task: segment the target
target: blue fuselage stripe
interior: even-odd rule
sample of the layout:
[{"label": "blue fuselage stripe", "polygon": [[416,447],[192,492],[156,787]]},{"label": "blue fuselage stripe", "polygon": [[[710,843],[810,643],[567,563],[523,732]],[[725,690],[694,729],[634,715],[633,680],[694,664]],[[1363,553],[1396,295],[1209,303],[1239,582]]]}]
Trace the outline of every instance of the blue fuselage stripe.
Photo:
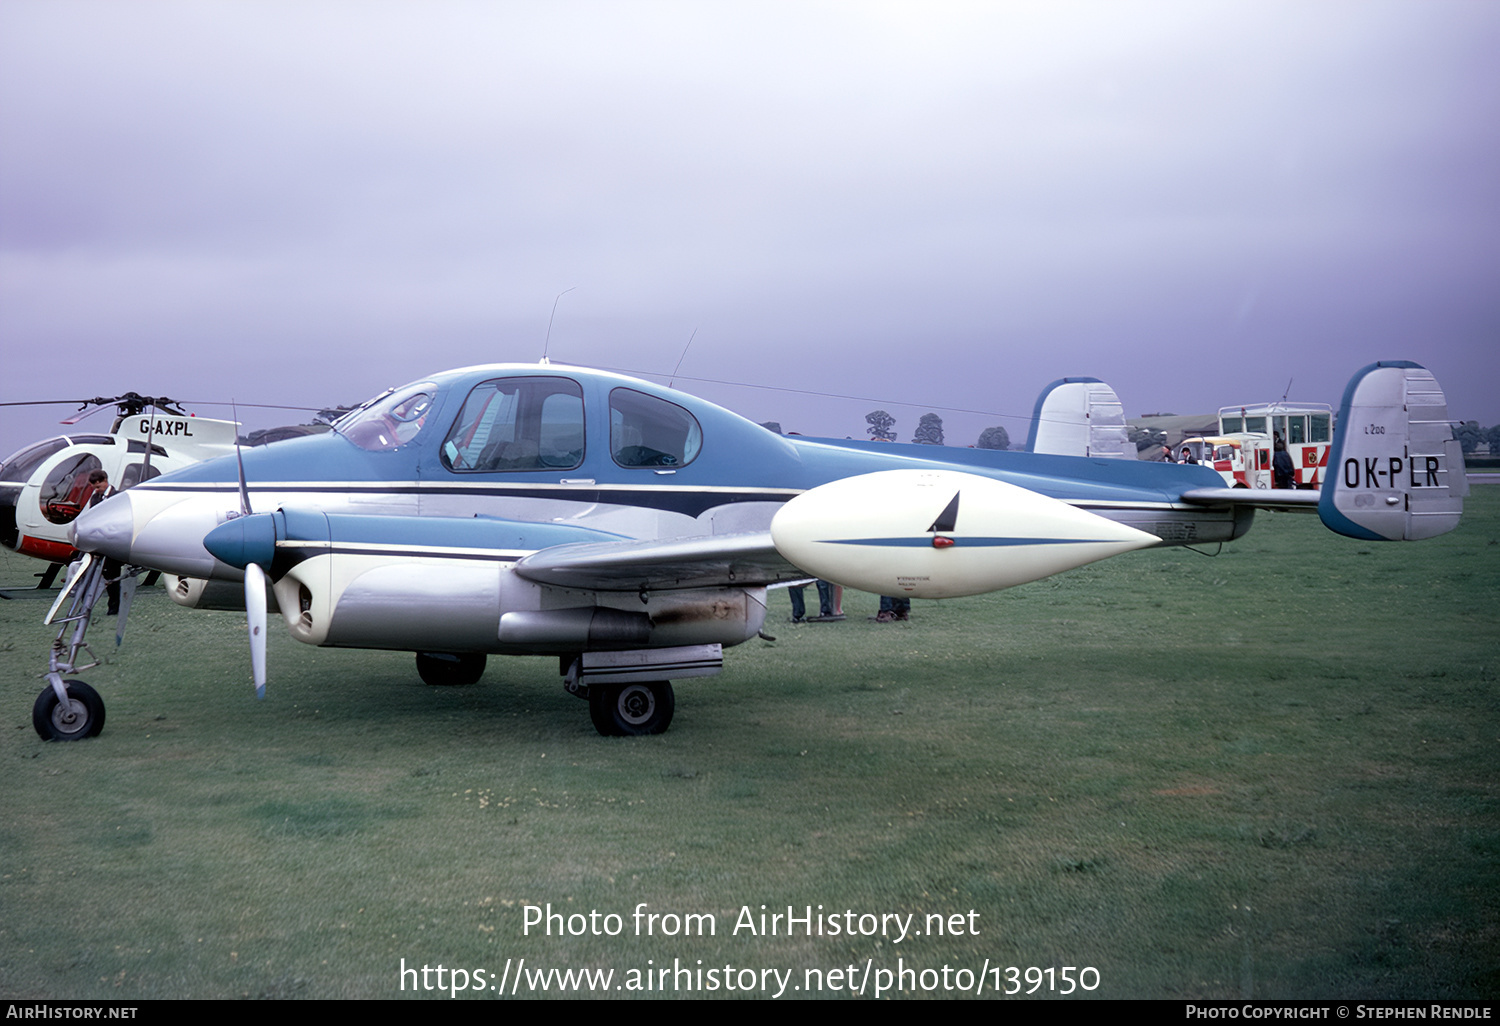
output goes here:
[{"label": "blue fuselage stripe", "polygon": [[[1016,546],[1105,543],[1104,539],[1061,538],[988,537],[962,537],[950,539],[955,547],[1012,547]],[[821,539],[821,543],[832,544],[890,547],[932,547],[932,536],[911,537],[855,539]]]}]

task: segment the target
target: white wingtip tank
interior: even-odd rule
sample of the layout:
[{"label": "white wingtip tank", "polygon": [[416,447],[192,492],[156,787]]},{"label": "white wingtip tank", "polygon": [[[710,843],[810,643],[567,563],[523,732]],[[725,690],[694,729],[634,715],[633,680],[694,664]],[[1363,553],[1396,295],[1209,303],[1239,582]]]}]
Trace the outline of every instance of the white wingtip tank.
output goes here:
[{"label": "white wingtip tank", "polygon": [[1343,535],[1368,540],[1420,540],[1448,532],[1458,525],[1468,488],[1462,451],[1449,422],[1445,396],[1433,375],[1423,367],[1405,360],[1375,363],[1355,373],[1344,393],[1329,461],[1329,474],[1319,502],[1319,514],[1325,525]]},{"label": "white wingtip tank", "polygon": [[1018,486],[962,472],[941,470],[896,470],[852,477],[822,485],[792,499],[774,517],[770,531],[779,553],[806,572],[836,583],[882,595],[941,598],[980,594],[1035,580],[1123,552],[1158,544],[1159,538]]}]

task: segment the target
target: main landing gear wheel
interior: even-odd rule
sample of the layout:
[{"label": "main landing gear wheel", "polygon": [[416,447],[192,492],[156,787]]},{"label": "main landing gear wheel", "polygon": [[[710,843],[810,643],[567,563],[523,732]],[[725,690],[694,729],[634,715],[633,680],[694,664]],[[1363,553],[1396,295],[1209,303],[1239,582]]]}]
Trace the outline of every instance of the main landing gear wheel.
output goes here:
[{"label": "main landing gear wheel", "polygon": [[67,679],[64,683],[68,698],[67,704],[61,703],[52,687],[45,688],[38,697],[33,707],[33,726],[43,741],[72,741],[98,736],[102,730],[105,720],[105,706],[99,694],[84,681]]},{"label": "main landing gear wheel", "polygon": [[662,733],[670,726],[675,707],[675,695],[670,681],[639,683],[590,685],[589,698],[591,719],[598,732],[605,736],[633,736]]},{"label": "main landing gear wheel", "polygon": [[486,654],[416,653],[416,664],[419,675],[426,684],[433,686],[467,686],[478,682],[482,676],[486,666],[487,658]]}]

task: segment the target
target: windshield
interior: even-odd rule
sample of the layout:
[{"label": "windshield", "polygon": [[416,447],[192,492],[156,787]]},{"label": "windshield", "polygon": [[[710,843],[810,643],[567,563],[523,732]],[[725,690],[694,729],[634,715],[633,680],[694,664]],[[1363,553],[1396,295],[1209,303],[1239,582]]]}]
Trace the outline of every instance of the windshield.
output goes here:
[{"label": "windshield", "polygon": [[430,382],[422,382],[387,392],[337,421],[335,429],[355,444],[369,451],[384,451],[393,449],[411,442],[424,427],[436,393],[436,386]]},{"label": "windshield", "polygon": [[30,446],[14,454],[0,464],[0,480],[20,482],[24,483],[35,469],[48,457],[66,447],[69,443],[66,437],[56,437]]}]

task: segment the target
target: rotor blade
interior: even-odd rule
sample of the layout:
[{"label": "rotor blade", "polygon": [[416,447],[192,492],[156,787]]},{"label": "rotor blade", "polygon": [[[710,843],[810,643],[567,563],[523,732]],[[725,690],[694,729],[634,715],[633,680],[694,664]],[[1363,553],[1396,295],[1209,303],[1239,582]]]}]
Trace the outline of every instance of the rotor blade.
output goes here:
[{"label": "rotor blade", "polygon": [[107,407],[101,406],[93,406],[86,409],[82,410],[58,422],[62,425],[66,425],[71,426],[99,412]]},{"label": "rotor blade", "polygon": [[251,650],[252,673],[258,699],[264,699],[266,680],[266,640],[267,606],[265,591],[266,574],[258,564],[251,563],[245,567],[245,601]]},{"label": "rotor blade", "polygon": [[0,402],[0,407],[38,406],[41,405],[75,405],[81,403],[87,403],[93,400],[87,400],[72,399],[66,400],[24,401],[14,401]]}]

